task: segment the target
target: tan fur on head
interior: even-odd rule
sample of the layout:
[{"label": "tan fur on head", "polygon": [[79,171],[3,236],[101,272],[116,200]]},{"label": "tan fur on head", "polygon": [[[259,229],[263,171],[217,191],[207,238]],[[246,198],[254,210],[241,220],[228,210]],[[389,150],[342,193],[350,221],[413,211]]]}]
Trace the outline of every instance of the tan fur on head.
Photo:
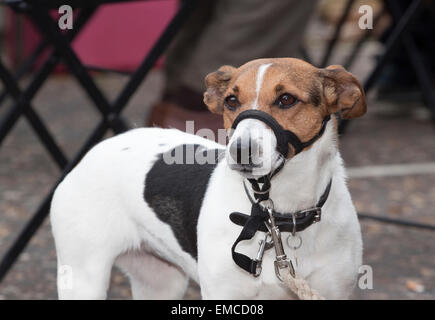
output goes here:
[{"label": "tan fur on head", "polygon": [[205,79],[205,82],[207,90],[204,94],[204,102],[212,113],[222,114],[223,110],[223,95],[225,92],[236,68],[229,66],[222,66],[216,71],[207,75]]},{"label": "tan fur on head", "polygon": [[349,119],[362,116],[366,113],[366,103],[363,88],[355,76],[345,70],[342,66],[332,65],[325,69],[323,86],[324,84],[324,93],[330,113],[334,113],[341,110],[341,115],[343,119]]},{"label": "tan fur on head", "polygon": [[[245,110],[254,108],[268,113],[276,119],[282,127],[295,133],[301,141],[307,141],[316,135],[320,130],[324,117],[340,111],[343,119],[348,119],[362,116],[366,111],[365,95],[359,81],[342,67],[334,65],[323,69],[316,68],[310,64],[298,59],[288,58],[278,58],[276,59],[260,59],[251,61],[237,68],[225,66],[206,76],[206,91],[204,95],[204,102],[212,112],[222,114],[225,128],[229,129],[239,113]],[[297,98],[298,102],[292,107],[285,109],[276,106],[276,100],[285,92]],[[225,107],[225,98],[231,95],[236,96],[240,104],[236,110],[230,110]],[[263,65],[264,74],[260,71]]]}]

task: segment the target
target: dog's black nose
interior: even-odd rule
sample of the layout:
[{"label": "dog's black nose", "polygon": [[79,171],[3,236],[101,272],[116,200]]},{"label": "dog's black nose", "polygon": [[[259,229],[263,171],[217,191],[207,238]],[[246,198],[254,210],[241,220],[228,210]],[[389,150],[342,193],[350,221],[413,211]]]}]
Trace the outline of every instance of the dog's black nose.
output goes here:
[{"label": "dog's black nose", "polygon": [[249,138],[242,139],[240,137],[231,143],[229,151],[232,159],[238,164],[243,165],[253,165],[253,155],[258,151],[258,147],[256,143]]}]

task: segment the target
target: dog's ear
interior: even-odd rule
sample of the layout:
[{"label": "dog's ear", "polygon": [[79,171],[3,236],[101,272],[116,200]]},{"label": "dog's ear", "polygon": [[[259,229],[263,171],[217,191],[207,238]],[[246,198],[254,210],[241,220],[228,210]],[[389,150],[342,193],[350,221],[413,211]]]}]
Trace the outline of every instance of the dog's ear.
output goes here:
[{"label": "dog's ear", "polygon": [[359,117],[366,113],[366,103],[364,91],[360,83],[356,77],[347,71],[342,66],[332,65],[322,70],[323,74],[323,91],[327,106],[328,112],[331,114],[340,111],[342,119],[349,119]]},{"label": "dog's ear", "polygon": [[207,75],[205,78],[206,91],[204,93],[204,102],[207,106],[211,112],[218,114],[223,114],[223,95],[228,87],[236,68],[226,65],[219,68],[218,70]]}]

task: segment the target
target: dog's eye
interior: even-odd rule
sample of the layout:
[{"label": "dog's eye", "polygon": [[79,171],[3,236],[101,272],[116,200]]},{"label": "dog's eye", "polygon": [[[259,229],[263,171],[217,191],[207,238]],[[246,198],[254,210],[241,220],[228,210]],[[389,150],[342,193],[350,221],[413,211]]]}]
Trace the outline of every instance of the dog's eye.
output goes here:
[{"label": "dog's eye", "polygon": [[282,94],[277,100],[277,104],[279,107],[284,109],[289,108],[295,104],[298,101],[297,98],[290,94],[286,93],[284,94]]},{"label": "dog's eye", "polygon": [[232,95],[231,95],[225,98],[225,106],[230,110],[234,110],[238,107],[240,106],[240,102],[238,100],[236,96]]}]

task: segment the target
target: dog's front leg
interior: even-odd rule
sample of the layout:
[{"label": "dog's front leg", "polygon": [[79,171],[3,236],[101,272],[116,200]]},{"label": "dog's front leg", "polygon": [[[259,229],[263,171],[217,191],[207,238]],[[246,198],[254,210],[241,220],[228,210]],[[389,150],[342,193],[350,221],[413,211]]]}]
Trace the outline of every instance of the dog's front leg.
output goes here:
[{"label": "dog's front leg", "polygon": [[243,274],[241,275],[233,270],[222,267],[221,271],[214,271],[212,274],[212,269],[209,269],[210,273],[206,271],[207,268],[201,268],[200,277],[201,297],[206,300],[239,299],[253,299],[257,296],[258,288],[255,284],[256,280]]},{"label": "dog's front leg", "polygon": [[203,299],[256,299],[261,288],[261,279],[255,278],[250,274],[239,268],[232,259],[230,248],[232,247],[231,238],[222,236],[218,242],[211,233],[203,235],[199,238],[198,255],[198,273],[201,290],[201,295]]}]

